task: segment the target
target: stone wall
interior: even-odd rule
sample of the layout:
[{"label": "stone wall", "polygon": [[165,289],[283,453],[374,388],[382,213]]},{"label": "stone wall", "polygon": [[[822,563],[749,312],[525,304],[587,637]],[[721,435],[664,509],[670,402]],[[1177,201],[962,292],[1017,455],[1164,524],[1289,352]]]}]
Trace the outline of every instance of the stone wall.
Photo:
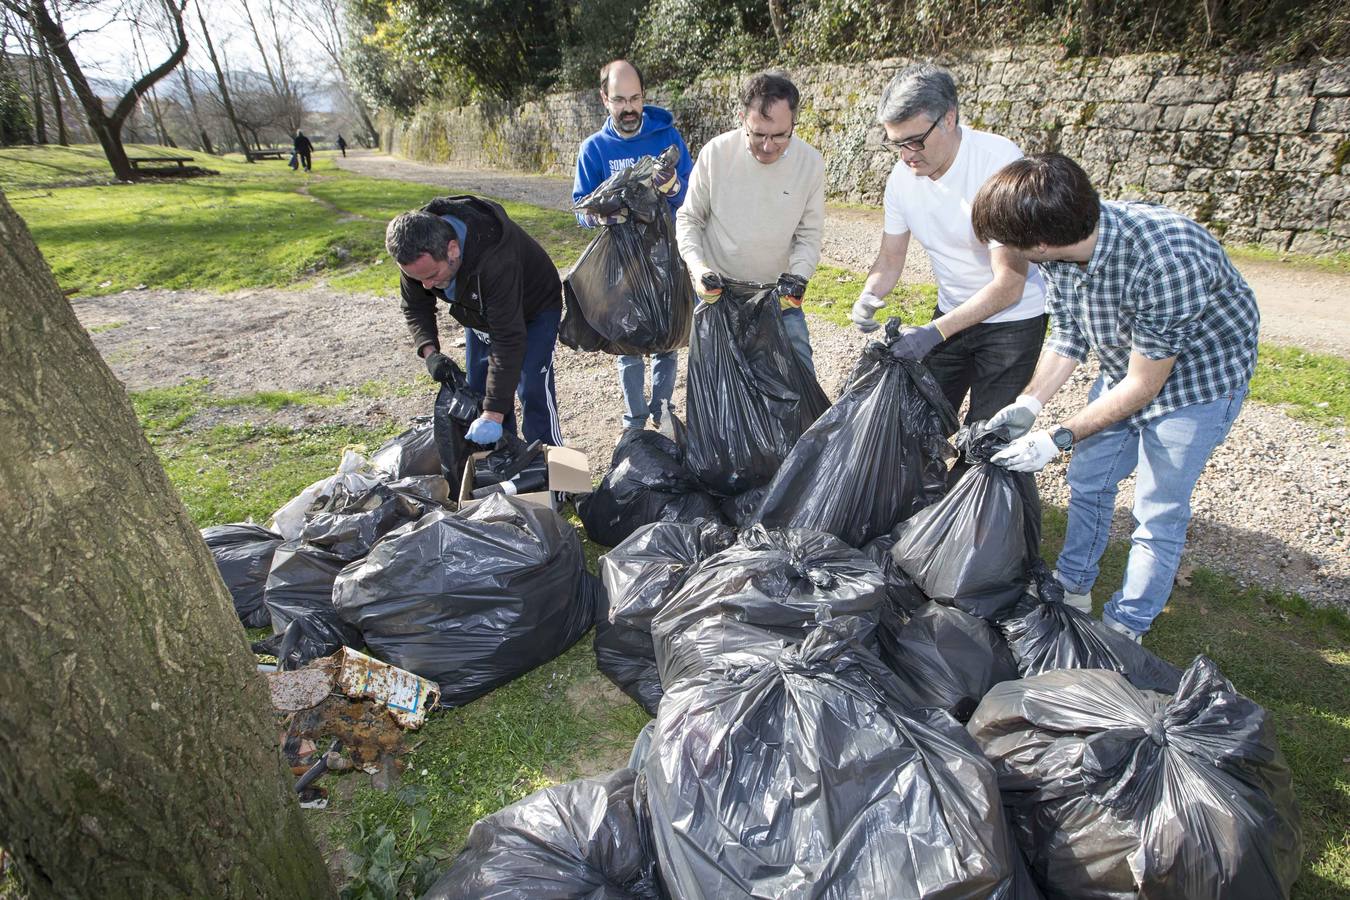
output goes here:
[{"label": "stone wall", "polygon": [[[1314,254],[1350,251],[1350,59],[1271,69],[1248,59],[1151,54],[1102,59],[1061,60],[1038,48],[1005,48],[944,60],[957,78],[964,122],[1015,139],[1026,153],[1058,149],[1083,163],[1104,197],[1159,201],[1204,222],[1227,243]],[[605,113],[594,91],[551,95],[519,107],[484,106],[421,110],[412,119],[384,122],[385,147],[411,158],[466,166],[571,174],[579,141],[602,125]],[[876,204],[894,158],[882,148],[874,113],[882,86],[907,60],[891,59],[862,65],[800,67],[789,72],[804,94],[797,134],[821,150],[827,162],[827,189],[832,199]],[[719,77],[651,91],[648,101],[671,108],[693,152],[710,137],[735,125],[737,78]]]}]

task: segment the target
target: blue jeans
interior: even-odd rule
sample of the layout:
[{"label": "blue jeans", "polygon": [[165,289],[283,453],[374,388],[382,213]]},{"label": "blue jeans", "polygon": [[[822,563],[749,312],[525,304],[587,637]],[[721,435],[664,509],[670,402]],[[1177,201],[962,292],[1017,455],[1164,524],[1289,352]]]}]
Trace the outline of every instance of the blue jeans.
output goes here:
[{"label": "blue jeans", "polygon": [[[1106,615],[1138,633],[1146,632],[1169,598],[1180,562],[1191,511],[1190,497],[1210,454],[1226,438],[1248,392],[1245,386],[1227,397],[1175,410],[1135,430],[1121,421],[1075,445],[1068,471],[1070,494],[1066,539],[1057,563],[1060,580],[1069,592],[1088,593],[1099,575],[1099,560],[1106,547],[1119,482],[1137,468],[1133,514],[1135,522],[1123,585],[1105,606]],[[1099,378],[1088,395],[1091,401],[1103,392],[1103,380]]]},{"label": "blue jeans", "polygon": [[[540,440],[551,446],[563,446],[563,441],[557,408],[553,358],[562,313],[561,308],[542,312],[526,324],[527,342],[517,394],[520,400],[524,418],[523,438],[527,441]],[[470,386],[480,392],[485,390],[490,360],[490,338],[473,329],[466,328],[466,374]],[[513,410],[504,420],[503,429],[515,430],[515,414]]]},{"label": "blue jeans", "polygon": [[669,403],[672,399],[678,362],[678,352],[673,350],[652,355],[652,391],[650,403],[645,398],[645,357],[641,355],[625,355],[618,357],[618,366],[626,411],[624,422],[626,427],[644,428],[648,416],[660,417],[663,401]]},{"label": "blue jeans", "polygon": [[813,356],[806,319],[803,311],[799,308],[785,308],[782,312],[782,321],[789,340],[800,359],[813,376],[815,375]]}]

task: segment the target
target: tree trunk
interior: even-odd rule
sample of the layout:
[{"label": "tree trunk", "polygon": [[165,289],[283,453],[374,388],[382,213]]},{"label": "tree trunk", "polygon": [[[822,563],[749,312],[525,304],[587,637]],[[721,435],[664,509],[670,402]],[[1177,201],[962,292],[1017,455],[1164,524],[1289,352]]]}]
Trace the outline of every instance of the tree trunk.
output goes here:
[{"label": "tree trunk", "polygon": [[37,50],[34,43],[41,43],[41,38],[37,31],[31,12],[27,20],[31,32],[19,28],[23,46],[28,59],[29,81],[33,111],[33,119],[35,135],[35,144],[46,145],[48,141],[46,126],[46,119],[38,71]]},{"label": "tree trunk", "polygon": [[140,430],[127,397],[73,314],[23,223],[0,194],[0,403],[0,597],[0,774],[0,844],[11,853],[31,897],[144,896],[237,897],[333,897],[329,877],[302,819],[279,749],[268,696],[213,560]]},{"label": "tree trunk", "polygon": [[194,123],[199,131],[200,141],[204,152],[214,155],[214,152],[208,131],[203,123],[192,82],[190,68],[185,60],[181,73],[187,98]]},{"label": "tree trunk", "polygon": [[196,5],[197,13],[204,40],[217,80],[224,108],[239,142],[240,150],[244,155],[246,162],[252,163],[253,159],[249,153],[249,147],[232,104],[226,79],[215,51],[199,1]]},{"label": "tree trunk", "polygon": [[38,41],[41,46],[41,56],[45,72],[58,133],[58,142],[60,146],[69,146],[69,138],[64,117],[64,113],[60,91],[58,90],[56,77],[50,54],[44,42],[39,35]]}]

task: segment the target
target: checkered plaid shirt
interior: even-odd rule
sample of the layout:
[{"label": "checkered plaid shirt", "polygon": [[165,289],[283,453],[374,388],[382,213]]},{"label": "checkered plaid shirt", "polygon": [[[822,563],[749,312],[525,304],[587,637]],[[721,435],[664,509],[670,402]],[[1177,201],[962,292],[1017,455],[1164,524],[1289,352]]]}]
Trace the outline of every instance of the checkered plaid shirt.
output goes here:
[{"label": "checkered plaid shirt", "polygon": [[1047,281],[1047,309],[1053,329],[1046,346],[1058,354],[1085,362],[1089,350],[1096,351],[1108,388],[1124,379],[1132,350],[1154,361],[1176,356],[1174,368],[1154,401],[1127,420],[1134,429],[1181,407],[1214,401],[1246,386],[1253,374],[1256,360],[1259,314],[1253,293],[1212,235],[1192,220],[1158,205],[1127,202],[1102,202],[1097,242],[1086,269],[1074,262],[1039,263]]}]

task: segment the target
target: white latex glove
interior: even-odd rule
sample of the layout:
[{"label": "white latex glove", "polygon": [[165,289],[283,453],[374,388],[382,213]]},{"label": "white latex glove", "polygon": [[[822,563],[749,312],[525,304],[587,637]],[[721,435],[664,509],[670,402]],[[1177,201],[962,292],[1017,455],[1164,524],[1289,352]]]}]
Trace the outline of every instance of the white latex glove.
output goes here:
[{"label": "white latex glove", "polygon": [[991,430],[1003,425],[1008,426],[1010,438],[1015,439],[1026,435],[1034,425],[1036,419],[1042,409],[1042,403],[1034,396],[1022,394],[1018,396],[1014,402],[1001,409],[987,421],[986,426]]},{"label": "white latex glove", "polygon": [[880,327],[880,323],[876,322],[874,318],[877,312],[885,306],[884,300],[869,292],[863,292],[853,306],[850,317],[852,322],[864,333],[873,331]]},{"label": "white latex glove", "polygon": [[1054,443],[1048,431],[1036,431],[1019,438],[1011,443],[1003,450],[993,455],[990,461],[1012,471],[1030,473],[1039,472],[1052,460],[1059,456],[1060,450]]}]

